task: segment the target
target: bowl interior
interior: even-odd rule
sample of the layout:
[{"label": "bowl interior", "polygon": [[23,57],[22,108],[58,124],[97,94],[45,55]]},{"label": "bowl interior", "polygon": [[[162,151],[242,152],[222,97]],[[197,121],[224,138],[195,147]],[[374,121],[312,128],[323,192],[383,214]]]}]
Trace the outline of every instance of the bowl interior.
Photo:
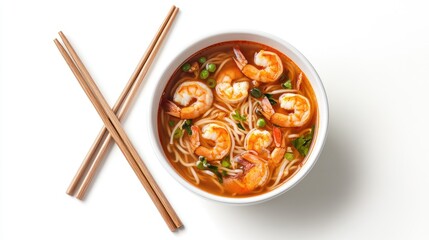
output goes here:
[{"label": "bowl interior", "polygon": [[[156,155],[168,172],[185,187],[195,193],[203,197],[220,202],[238,205],[259,203],[273,198],[287,191],[300,181],[309,171],[313,166],[319,156],[324,144],[326,136],[328,124],[328,106],[326,94],[321,81],[317,73],[307,59],[296,49],[288,43],[274,36],[264,33],[235,32],[218,34],[202,39],[198,41],[179,53],[177,57],[169,64],[156,87],[151,104],[152,110],[150,114],[150,120],[149,129],[151,141]],[[263,44],[274,48],[283,53],[296,63],[301,70],[305,73],[312,86],[317,99],[319,116],[318,123],[318,127],[315,133],[315,141],[304,165],[293,177],[274,190],[256,196],[237,198],[224,197],[212,194],[195,187],[180,176],[169,162],[164,152],[159,139],[158,132],[157,116],[160,103],[160,97],[168,81],[171,77],[176,69],[190,56],[202,49],[215,44],[228,41],[241,41],[251,41]]]}]

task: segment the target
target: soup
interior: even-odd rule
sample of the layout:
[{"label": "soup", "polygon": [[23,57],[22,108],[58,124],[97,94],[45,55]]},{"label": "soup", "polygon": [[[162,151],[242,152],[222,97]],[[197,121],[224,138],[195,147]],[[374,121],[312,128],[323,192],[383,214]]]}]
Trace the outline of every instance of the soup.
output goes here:
[{"label": "soup", "polygon": [[262,44],[246,41],[231,41],[210,46],[189,57],[174,73],[168,82],[162,95],[158,112],[158,128],[161,144],[170,163],[182,177],[195,186],[210,193],[227,197],[244,197],[258,195],[273,190],[286,182],[300,170],[310,152],[318,119],[317,104],[313,90],[305,74],[287,56],[276,50]]}]

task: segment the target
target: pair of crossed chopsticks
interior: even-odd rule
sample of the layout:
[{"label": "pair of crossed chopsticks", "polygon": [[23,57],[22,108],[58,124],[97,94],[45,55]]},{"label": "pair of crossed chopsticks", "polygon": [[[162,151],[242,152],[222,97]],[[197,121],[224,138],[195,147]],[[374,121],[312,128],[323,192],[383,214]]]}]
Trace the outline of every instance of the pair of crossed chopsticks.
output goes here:
[{"label": "pair of crossed chopsticks", "polygon": [[[137,152],[121,125],[120,120],[128,109],[158,50],[179,9],[173,6],[170,11],[148,49],[135,70],[118,100],[112,110],[95,83],[84,65],[63,33],[58,32],[66,48],[56,39],[54,41],[76,78],[96,109],[103,121],[105,126],[100,132],[67,191],[71,196],[75,191],[77,186],[86,171],[87,172],[78,191],[77,198],[82,199],[93,177],[97,167],[99,166],[113,138],[123,153],[137,176],[163,217],[170,229],[174,231],[183,225],[172,207],[158,186]],[[94,157],[94,160],[88,171],[86,170]]]}]

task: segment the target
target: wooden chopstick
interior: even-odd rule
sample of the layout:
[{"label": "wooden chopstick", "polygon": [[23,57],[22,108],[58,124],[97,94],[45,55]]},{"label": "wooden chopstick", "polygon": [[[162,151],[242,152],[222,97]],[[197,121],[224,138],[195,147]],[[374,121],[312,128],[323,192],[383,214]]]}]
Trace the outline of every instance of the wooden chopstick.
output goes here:
[{"label": "wooden chopstick", "polygon": [[[132,101],[136,95],[140,86],[143,81],[146,74],[158,51],[160,46],[172,24],[178,11],[178,7],[172,6],[168,14],[151,43],[136,68],[131,77],[114,106],[113,110],[119,119],[121,121],[131,105]],[[107,130],[104,126],[101,130],[81,165],[67,190],[68,195],[73,195],[78,184],[81,183],[76,195],[77,199],[83,199],[88,188],[99,166],[103,160],[112,142]],[[65,41],[64,36],[60,31],[61,38]]]},{"label": "wooden chopstick", "polygon": [[83,64],[68,41],[64,43],[70,54],[73,60],[70,57],[59,41],[56,38],[54,41],[66,61],[82,87],[90,99],[103,121],[106,127],[121,150],[141,182],[147,191],[152,200],[158,209],[172,232],[183,225],[175,212],[146,167],[123,129],[118,119],[109,106]]},{"label": "wooden chopstick", "polygon": [[[125,156],[134,171],[154,202],[167,224],[172,231],[176,230],[182,224],[177,224],[173,219],[175,215],[174,211],[168,203],[165,197],[159,189],[138,155],[124,131],[118,120],[99,91],[92,79],[88,78],[88,75],[83,72],[81,73],[78,68],[68,54],[59,41],[55,39],[55,43],[82,87],[90,99],[97,111],[100,115],[106,127]],[[75,54],[71,52],[72,57],[78,62],[75,63],[79,66],[84,67],[77,58]],[[68,49],[73,51],[72,48],[65,43],[65,44]]]}]

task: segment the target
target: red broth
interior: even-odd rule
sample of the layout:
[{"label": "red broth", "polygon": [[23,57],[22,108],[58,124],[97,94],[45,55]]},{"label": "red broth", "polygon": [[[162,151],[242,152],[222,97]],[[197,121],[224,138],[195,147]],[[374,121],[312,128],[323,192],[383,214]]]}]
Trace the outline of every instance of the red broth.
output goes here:
[{"label": "red broth", "polygon": [[[281,52],[262,44],[245,41],[232,41],[213,45],[192,55],[174,72],[164,90],[158,113],[159,136],[165,153],[170,163],[183,178],[196,187],[213,194],[229,197],[244,197],[262,194],[283,184],[300,170],[310,152],[314,138],[313,133],[318,123],[318,109],[314,92],[306,76],[293,61]],[[258,54],[257,60],[268,65],[265,67],[255,64],[255,54],[262,50],[265,54]],[[247,63],[238,58],[234,48],[239,49]]]}]

